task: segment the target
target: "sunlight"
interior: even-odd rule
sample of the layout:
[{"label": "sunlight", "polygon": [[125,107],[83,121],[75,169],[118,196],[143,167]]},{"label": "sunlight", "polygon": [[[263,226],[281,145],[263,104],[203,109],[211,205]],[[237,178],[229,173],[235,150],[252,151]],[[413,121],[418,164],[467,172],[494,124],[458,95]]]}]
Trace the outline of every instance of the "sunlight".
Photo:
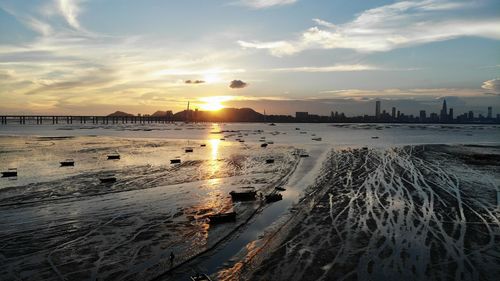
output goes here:
[{"label": "sunlight", "polygon": [[216,111],[221,109],[225,107],[222,103],[226,101],[232,100],[233,98],[229,96],[215,96],[211,97],[207,97],[201,98],[199,99],[205,103],[200,105],[200,106],[202,110],[212,111]]}]

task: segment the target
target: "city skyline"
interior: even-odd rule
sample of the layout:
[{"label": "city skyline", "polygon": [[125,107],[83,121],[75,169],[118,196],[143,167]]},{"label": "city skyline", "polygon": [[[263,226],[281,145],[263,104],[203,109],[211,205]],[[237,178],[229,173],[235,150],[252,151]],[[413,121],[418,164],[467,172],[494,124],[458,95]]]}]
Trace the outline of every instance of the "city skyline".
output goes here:
[{"label": "city skyline", "polygon": [[500,18],[498,14],[500,3],[492,0],[470,1],[425,0],[415,1],[329,1],[279,0],[149,1],[39,0],[32,2],[5,0],[0,5],[0,113],[8,114],[106,114],[115,110],[131,112],[151,112],[163,108],[180,111],[189,100],[194,108],[213,110],[223,107],[248,107],[274,114],[287,114],[302,110],[325,114],[341,108],[349,116],[371,111],[371,103],[379,99],[389,106],[416,115],[422,110],[431,111],[446,98],[457,112],[472,110],[484,114],[488,105],[500,105],[500,82],[498,49]]}]

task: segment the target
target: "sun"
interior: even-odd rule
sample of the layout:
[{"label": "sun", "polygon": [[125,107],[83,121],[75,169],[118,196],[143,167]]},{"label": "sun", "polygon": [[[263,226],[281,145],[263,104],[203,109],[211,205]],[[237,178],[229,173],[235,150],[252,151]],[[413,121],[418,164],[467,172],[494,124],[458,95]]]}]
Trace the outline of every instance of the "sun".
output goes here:
[{"label": "sun", "polygon": [[225,107],[222,102],[228,101],[232,99],[232,97],[226,96],[213,96],[211,97],[206,97],[200,98],[200,100],[205,103],[200,105],[200,106],[202,110],[211,111],[216,111],[221,109]]}]

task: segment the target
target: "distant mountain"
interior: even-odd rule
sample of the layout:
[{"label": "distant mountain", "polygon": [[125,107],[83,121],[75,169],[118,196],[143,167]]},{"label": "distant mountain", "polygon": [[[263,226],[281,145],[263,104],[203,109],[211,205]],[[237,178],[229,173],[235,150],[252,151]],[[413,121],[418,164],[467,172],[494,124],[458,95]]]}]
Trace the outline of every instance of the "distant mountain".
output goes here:
[{"label": "distant mountain", "polygon": [[189,112],[185,110],[174,114],[173,119],[177,121],[196,121],[227,122],[254,122],[265,121],[265,116],[257,112],[250,108],[224,108],[217,111],[196,111],[190,110]]},{"label": "distant mountain", "polygon": [[117,111],[115,112],[106,116],[110,117],[131,117],[135,116],[135,115],[120,111]]},{"label": "distant mountain", "polygon": [[172,117],[173,115],[172,111],[168,110],[169,111],[157,111],[150,116],[154,117]]}]

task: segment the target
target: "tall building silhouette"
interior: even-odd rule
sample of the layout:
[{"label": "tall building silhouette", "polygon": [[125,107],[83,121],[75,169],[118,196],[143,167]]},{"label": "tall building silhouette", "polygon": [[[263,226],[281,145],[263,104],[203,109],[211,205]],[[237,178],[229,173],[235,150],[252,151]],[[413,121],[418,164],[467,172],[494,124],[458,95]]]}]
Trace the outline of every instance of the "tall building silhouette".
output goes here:
[{"label": "tall building silhouette", "polygon": [[447,104],[445,99],[444,98],[442,108],[440,114],[440,121],[446,121],[448,116]]},{"label": "tall building silhouette", "polygon": [[375,115],[377,119],[380,119],[381,107],[381,101],[376,101],[376,104]]},{"label": "tall building silhouette", "polygon": [[491,119],[492,117],[492,108],[490,105],[488,108],[488,116],[487,114],[488,119]]}]

